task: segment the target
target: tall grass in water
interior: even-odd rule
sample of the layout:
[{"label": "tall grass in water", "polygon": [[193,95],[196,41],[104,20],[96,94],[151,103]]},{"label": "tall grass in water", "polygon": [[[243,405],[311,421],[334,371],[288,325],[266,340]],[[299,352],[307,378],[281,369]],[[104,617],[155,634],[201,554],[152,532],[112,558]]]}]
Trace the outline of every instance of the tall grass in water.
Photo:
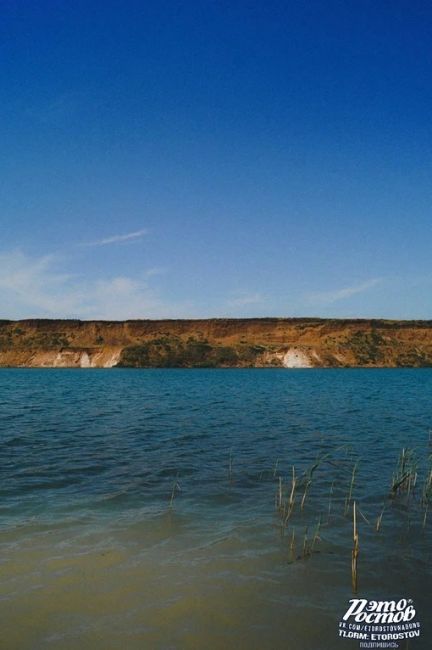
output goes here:
[{"label": "tall grass in water", "polygon": [[312,482],[312,480],[310,479],[308,479],[305,484],[305,487],[303,495],[301,502],[300,509],[303,511],[307,493],[308,489],[310,486]]},{"label": "tall grass in water", "polygon": [[409,448],[403,448],[398,460],[397,468],[393,476],[391,492],[394,496],[402,492],[406,492],[409,496],[411,492],[411,488],[416,485],[417,477],[417,458],[414,450]]},{"label": "tall grass in water", "polygon": [[229,456],[228,473],[229,483],[232,484],[233,480],[233,460],[232,447],[230,450]]},{"label": "tall grass in water", "polygon": [[353,593],[356,594],[358,590],[358,570],[357,570],[359,550],[359,539],[357,527],[356,507],[356,503],[354,500],[353,507],[353,538],[352,561],[352,569],[351,573],[352,577],[352,585]]},{"label": "tall grass in water", "polygon": [[356,474],[359,460],[354,464],[351,477],[351,481],[349,487],[349,491],[347,496],[345,500],[345,507],[344,514],[347,515],[351,504]]},{"label": "tall grass in water", "polygon": [[285,526],[289,519],[294,509],[295,501],[295,494],[297,483],[297,479],[295,473],[295,468],[293,465],[292,470],[292,484],[288,504],[285,520]]},{"label": "tall grass in water", "polygon": [[171,509],[173,508],[174,500],[175,499],[176,493],[181,491],[181,488],[179,483],[177,479],[179,477],[177,477],[173,485],[169,504],[169,508]]},{"label": "tall grass in water", "polygon": [[295,529],[293,526],[293,528],[290,545],[291,560],[294,561],[295,557]]},{"label": "tall grass in water", "polygon": [[303,559],[307,557],[310,553],[308,543],[308,526],[306,526],[303,540],[303,544],[302,557]]},{"label": "tall grass in water", "polygon": [[384,503],[382,509],[377,519],[376,524],[375,529],[376,527],[376,532],[380,532],[379,531],[381,527],[383,516],[385,509],[385,505]]},{"label": "tall grass in water", "polygon": [[311,548],[311,553],[313,553],[315,548],[316,543],[321,540],[320,536],[321,522],[321,516],[320,514],[317,524],[314,534],[314,535]]},{"label": "tall grass in water", "polygon": [[421,502],[424,508],[424,513],[422,525],[423,529],[426,527],[427,516],[428,516],[429,505],[432,500],[432,454],[429,457],[429,466],[426,478],[424,484],[422,494]]},{"label": "tall grass in water", "polygon": [[330,517],[332,505],[332,501],[334,489],[334,479],[331,484],[329,496],[328,509],[327,523],[329,524],[330,522]]},{"label": "tall grass in water", "polygon": [[422,503],[429,503],[432,499],[432,455],[429,458],[429,466],[428,471],[423,488],[422,497]]},{"label": "tall grass in water", "polygon": [[282,509],[283,501],[283,480],[281,476],[279,476],[278,485],[278,489],[276,493],[276,509],[280,511]]},{"label": "tall grass in water", "polygon": [[[386,486],[385,481],[381,491],[376,484],[373,488],[363,482],[363,473],[359,474],[360,459],[353,453],[346,459],[340,450],[345,450],[346,446],[334,448],[331,453],[318,457],[309,470],[301,471],[293,464],[290,479],[286,480],[277,472],[277,465],[270,471],[275,487],[275,503],[283,536],[287,535],[287,549],[290,561],[302,561],[317,553],[333,552],[327,545],[335,536],[329,531],[333,524],[339,527],[343,521],[349,522],[343,534],[346,556],[351,556],[351,584],[353,593],[359,593],[359,565],[360,547],[359,522],[361,518],[365,525],[365,536],[362,547],[371,542],[371,534],[376,535],[382,531],[385,512],[387,513],[385,531],[380,541],[393,545],[395,541],[395,526],[402,530],[404,521],[401,514],[408,514],[409,525],[406,535],[400,538],[400,543],[405,546],[407,542],[414,544],[421,543],[416,530],[426,529],[429,507],[432,500],[432,453],[428,450],[428,459],[423,458],[412,449],[405,447],[398,456],[396,469]],[[387,495],[374,512],[369,506],[371,496],[376,501],[383,493]],[[322,484],[312,491],[311,486],[322,478],[327,486],[324,493]],[[325,463],[325,470],[316,477],[315,470]],[[311,519],[317,511],[322,513],[315,522]],[[363,490],[367,496],[364,502],[360,499]],[[365,471],[370,466],[365,462]],[[291,528],[287,534],[288,522]],[[380,549],[386,548],[380,543]],[[394,504],[399,499],[401,504]]]}]

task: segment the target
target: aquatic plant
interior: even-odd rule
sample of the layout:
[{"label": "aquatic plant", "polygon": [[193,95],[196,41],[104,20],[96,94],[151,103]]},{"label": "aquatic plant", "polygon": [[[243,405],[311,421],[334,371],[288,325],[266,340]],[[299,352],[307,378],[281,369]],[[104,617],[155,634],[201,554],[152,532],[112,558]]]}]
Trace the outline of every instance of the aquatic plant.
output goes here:
[{"label": "aquatic plant", "polygon": [[430,465],[426,477],[423,488],[422,497],[422,502],[427,505],[431,502],[432,498],[432,455],[429,458],[429,463]]},{"label": "aquatic plant", "polygon": [[392,495],[395,495],[404,491],[406,491],[409,495],[411,491],[411,487],[416,484],[417,476],[417,458],[414,450],[409,448],[403,448],[398,460],[396,470],[393,476],[391,491]]},{"label": "aquatic plant", "polygon": [[423,530],[426,526],[426,524],[428,512],[429,504],[427,503],[425,508],[423,520],[422,524]]},{"label": "aquatic plant", "polygon": [[303,559],[309,555],[310,555],[310,552],[308,546],[308,527],[306,526],[304,535],[303,544],[302,557]]},{"label": "aquatic plant", "polygon": [[359,537],[357,528],[356,507],[356,503],[354,500],[353,507],[353,541],[351,573],[352,575],[352,585],[353,593],[357,593],[358,587],[358,566],[359,544]]},{"label": "aquatic plant", "polygon": [[178,475],[177,477],[173,484],[172,489],[169,506],[171,508],[173,508],[174,498],[175,500],[176,493],[181,491],[181,489],[180,485],[178,481]]},{"label": "aquatic plant", "polygon": [[[420,541],[416,530],[423,528],[426,534],[429,506],[432,500],[432,453],[428,457],[428,464],[425,471],[426,462],[416,450],[404,447],[398,457],[397,466],[391,480],[391,491],[376,514],[368,507],[369,497],[363,504],[356,489],[365,487],[368,497],[382,493],[378,486],[374,486],[374,492],[362,484],[358,470],[360,461],[351,448],[341,446],[328,453],[319,455],[310,468],[300,472],[293,464],[290,481],[285,480],[277,471],[279,459],[269,473],[275,484],[275,507],[279,517],[281,533],[284,538],[289,522],[291,529],[287,542],[290,562],[302,561],[319,552],[325,554],[333,551],[327,545],[333,537],[330,530],[331,522],[339,529],[343,520],[350,513],[352,535],[343,535],[342,540],[351,539],[350,547],[351,565],[351,584],[353,593],[358,593],[360,544],[359,523],[360,518],[370,532],[379,533],[383,530],[383,518],[390,505],[394,505],[382,542],[394,544],[397,539],[403,546]],[[323,485],[312,492],[311,486],[322,479],[327,486],[328,502],[323,495]],[[321,511],[314,523],[311,518],[317,506]],[[317,468],[325,465],[326,471],[316,475]],[[394,501],[399,495],[405,497],[398,506]],[[395,528],[402,534],[399,538],[395,536]],[[341,503],[341,511],[333,505]],[[322,547],[318,552],[317,545],[322,542]],[[420,483],[422,487],[421,492],[416,488]],[[349,457],[344,455],[348,449]],[[299,524],[302,532],[299,536]],[[382,492],[386,493],[384,484]],[[365,544],[369,543],[367,535]],[[391,540],[386,538],[391,534]]]},{"label": "aquatic plant", "polygon": [[310,486],[312,482],[311,480],[308,480],[305,485],[305,487],[303,495],[301,502],[301,510],[303,511],[304,506],[308,489]]},{"label": "aquatic plant", "polygon": [[229,482],[232,483],[233,481],[233,462],[232,447],[230,450],[229,457],[228,472]]},{"label": "aquatic plant", "polygon": [[314,552],[315,544],[322,539],[320,538],[321,520],[321,516],[320,514],[315,530],[311,548],[311,553],[313,553]]},{"label": "aquatic plant", "polygon": [[354,464],[351,477],[351,482],[350,482],[348,494],[345,500],[345,509],[344,511],[345,515],[348,513],[352,500],[353,491],[355,480],[356,473],[359,461],[358,461]]},{"label": "aquatic plant", "polygon": [[295,473],[295,468],[293,465],[292,470],[292,483],[291,490],[288,503],[288,507],[286,511],[285,521],[285,525],[287,524],[286,523],[290,517],[294,509],[295,501],[295,494],[297,483],[297,479]]},{"label": "aquatic plant", "polygon": [[293,529],[291,537],[290,547],[291,561],[294,561],[295,557],[295,527],[293,527]]},{"label": "aquatic plant", "polygon": [[278,487],[278,489],[276,493],[276,509],[280,510],[282,509],[283,499],[283,480],[281,476],[279,476]]},{"label": "aquatic plant", "polygon": [[327,523],[331,522],[330,521],[330,518],[332,503],[333,494],[334,490],[334,479],[331,484],[329,495],[328,510],[328,516]]},{"label": "aquatic plant", "polygon": [[384,503],[381,511],[377,518],[376,524],[375,528],[378,533],[381,527],[383,516],[385,509],[385,505]]}]

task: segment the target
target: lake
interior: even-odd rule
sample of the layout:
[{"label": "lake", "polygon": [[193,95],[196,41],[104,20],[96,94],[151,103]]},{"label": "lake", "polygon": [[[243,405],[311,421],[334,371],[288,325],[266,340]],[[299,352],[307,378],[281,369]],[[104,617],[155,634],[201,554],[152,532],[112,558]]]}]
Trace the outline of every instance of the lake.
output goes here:
[{"label": "lake", "polygon": [[[414,608],[410,640],[387,639],[388,646],[422,650],[432,646],[430,615],[432,517],[428,505],[432,418],[432,369],[217,369],[207,370],[147,369],[77,370],[0,369],[0,594],[1,646],[9,650],[68,649],[244,649],[332,650],[361,647],[353,617],[342,623],[351,598],[394,602]],[[358,534],[357,593],[353,594],[354,509]]]}]

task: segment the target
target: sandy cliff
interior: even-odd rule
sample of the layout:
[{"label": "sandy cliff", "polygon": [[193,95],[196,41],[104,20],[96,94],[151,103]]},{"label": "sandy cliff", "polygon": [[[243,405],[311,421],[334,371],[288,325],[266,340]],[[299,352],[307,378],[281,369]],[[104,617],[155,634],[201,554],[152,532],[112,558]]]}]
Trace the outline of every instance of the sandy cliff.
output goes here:
[{"label": "sandy cliff", "polygon": [[48,320],[0,321],[0,366],[19,367],[80,367],[84,368],[124,366],[139,367],[259,367],[278,366],[290,368],[303,367],[416,367],[432,365],[432,321],[335,320],[308,318],[301,319],[263,318],[254,319],[162,320],[110,321]]}]

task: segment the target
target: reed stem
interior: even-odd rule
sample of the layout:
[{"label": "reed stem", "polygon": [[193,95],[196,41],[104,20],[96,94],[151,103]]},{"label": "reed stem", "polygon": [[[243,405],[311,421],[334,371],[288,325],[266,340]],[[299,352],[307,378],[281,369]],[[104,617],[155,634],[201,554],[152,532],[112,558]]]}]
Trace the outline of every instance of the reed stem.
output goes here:
[{"label": "reed stem", "polygon": [[356,503],[354,500],[353,507],[353,538],[352,561],[352,585],[353,593],[356,594],[358,590],[358,566],[359,544],[359,539],[357,527]]}]

